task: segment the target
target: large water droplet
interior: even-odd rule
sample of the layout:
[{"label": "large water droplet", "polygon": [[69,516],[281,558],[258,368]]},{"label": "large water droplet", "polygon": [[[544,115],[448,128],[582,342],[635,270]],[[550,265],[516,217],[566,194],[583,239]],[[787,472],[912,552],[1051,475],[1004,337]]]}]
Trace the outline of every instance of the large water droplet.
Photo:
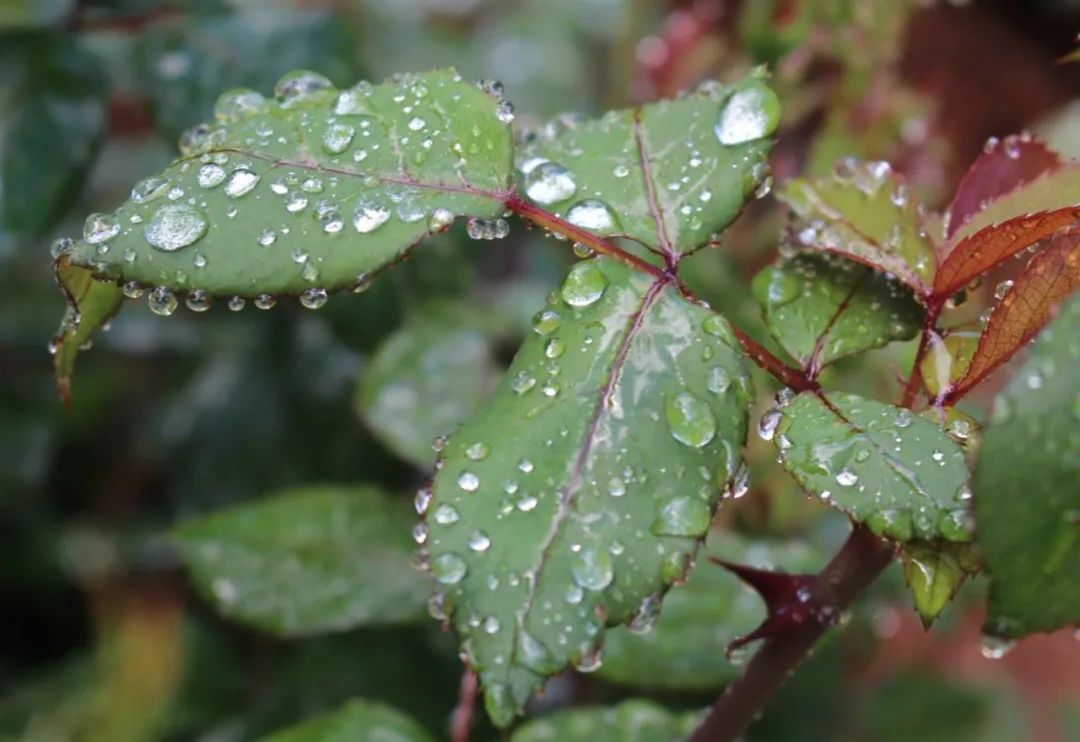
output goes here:
[{"label": "large water droplet", "polygon": [[603,294],[607,284],[607,278],[595,262],[590,260],[577,263],[570,271],[561,288],[561,296],[566,303],[575,307],[583,307],[591,305],[599,299]]},{"label": "large water droplet", "polygon": [[249,115],[266,112],[268,108],[268,103],[263,95],[253,90],[242,88],[234,88],[220,95],[214,105],[214,116],[224,122],[234,121]]},{"label": "large water droplet", "polygon": [[663,508],[652,525],[652,532],[657,535],[696,537],[704,535],[708,530],[711,520],[711,515],[708,504],[699,499],[688,497],[677,497],[668,502]]},{"label": "large water droplet", "polygon": [[526,175],[525,182],[525,193],[533,200],[539,203],[547,205],[563,201],[573,196],[577,189],[576,184],[570,171],[564,166],[556,162],[547,161],[534,166]]},{"label": "large water droplet", "polygon": [[100,213],[94,213],[87,217],[84,223],[83,236],[85,241],[91,244],[100,244],[112,239],[120,233],[121,227],[119,222],[114,216]]},{"label": "large water droplet", "polygon": [[672,435],[676,440],[685,445],[697,448],[703,447],[714,438],[716,430],[716,422],[709,405],[688,391],[668,395],[665,404],[665,416]]},{"label": "large water droplet", "polygon": [[715,127],[715,132],[721,144],[729,146],[736,145],[762,138],[772,133],[778,125],[780,116],[780,104],[774,92],[763,85],[755,84],[737,91],[730,95],[721,107]]},{"label": "large water droplet", "polygon": [[361,200],[357,204],[353,218],[353,227],[360,233],[371,233],[390,219],[390,211],[385,207]]},{"label": "large water droplet", "polygon": [[611,556],[606,550],[593,548],[586,548],[573,555],[571,567],[573,576],[577,584],[584,589],[595,591],[602,590],[612,583],[614,576],[614,564]]},{"label": "large water droplet", "polygon": [[216,187],[224,181],[227,175],[226,171],[221,166],[214,163],[208,163],[201,166],[198,172],[197,181],[200,186],[207,189]]},{"label": "large water droplet", "polygon": [[579,227],[596,231],[609,231],[615,229],[617,222],[616,216],[610,207],[603,201],[596,199],[586,199],[572,206],[567,213],[567,221]]},{"label": "large water droplet", "polygon": [[460,555],[453,553],[444,553],[432,560],[430,567],[432,573],[436,580],[445,585],[456,584],[464,578],[467,572],[467,565],[465,561]]},{"label": "large water droplet", "polygon": [[162,316],[169,316],[175,312],[178,304],[176,297],[171,290],[163,286],[159,286],[154,288],[148,295],[148,306],[153,313]]},{"label": "large water droplet", "polygon": [[324,132],[322,142],[325,151],[330,154],[339,154],[345,151],[349,147],[352,142],[356,132],[355,127],[342,123],[335,123],[328,126]]},{"label": "large water droplet", "polygon": [[169,204],[158,209],[145,227],[145,236],[148,243],[156,249],[168,252],[174,251],[192,244],[205,236],[209,223],[199,210],[187,204]]},{"label": "large water droplet", "polygon": [[233,198],[238,198],[243,196],[252,191],[260,180],[261,176],[248,168],[240,167],[233,171],[225,185],[225,192],[228,197]]},{"label": "large water droplet", "polygon": [[318,73],[307,70],[296,70],[285,75],[278,81],[274,88],[274,94],[283,107],[287,108],[300,103],[322,91],[333,89],[333,84],[329,79]]}]

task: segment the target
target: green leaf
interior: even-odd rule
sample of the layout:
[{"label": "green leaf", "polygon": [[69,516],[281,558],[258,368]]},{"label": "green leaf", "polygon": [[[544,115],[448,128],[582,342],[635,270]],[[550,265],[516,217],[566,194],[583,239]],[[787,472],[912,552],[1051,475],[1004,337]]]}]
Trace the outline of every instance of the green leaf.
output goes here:
[{"label": "green leaf", "polygon": [[283,635],[300,635],[341,630],[361,625],[410,622],[421,618],[430,582],[410,565],[409,506],[402,500],[391,500],[375,489],[326,486],[299,489],[218,512],[182,525],[176,535],[199,590],[228,617]]},{"label": "green leaf", "polygon": [[139,82],[152,106],[159,128],[174,141],[185,129],[213,116],[215,101],[222,91],[242,86],[262,91],[271,88],[279,77],[293,69],[316,69],[332,80],[343,82],[355,79],[359,70],[355,61],[357,42],[351,26],[338,15],[327,11],[264,7],[260,5],[226,15],[207,15],[180,18],[151,26],[138,40]]},{"label": "green leaf", "polygon": [[775,408],[763,417],[762,426],[780,451],[780,462],[804,488],[868,527],[875,533],[900,541],[941,539],[962,543],[971,539],[967,501],[970,497],[969,475],[962,450],[939,426],[902,408],[835,391],[821,397],[811,393],[798,394],[788,405]]},{"label": "green leaf", "polygon": [[112,318],[120,308],[123,298],[120,287],[113,282],[99,281],[93,278],[91,271],[71,264],[64,255],[55,262],[56,280],[68,301],[68,307],[57,334],[53,337],[50,346],[53,356],[54,371],[60,393],[66,400],[70,400],[70,381],[78,354],[90,340],[92,335]]},{"label": "green leaf", "polygon": [[1080,454],[1080,397],[1076,381],[1080,368],[1080,299],[1074,298],[1063,306],[1056,320],[1035,341],[1023,369],[995,401],[993,414],[984,436],[976,472],[976,513],[979,542],[990,578],[988,633],[1011,639],[1080,622],[1080,528]]},{"label": "green leaf", "polygon": [[[303,294],[305,306],[321,305],[327,290],[366,284],[370,274],[403,257],[423,237],[446,228],[455,216],[499,217],[509,185],[512,142],[504,103],[445,70],[409,76],[378,86],[362,83],[340,92],[319,74],[303,71],[284,76],[277,86],[277,100],[268,101],[252,91],[229,91],[217,103],[218,122],[189,132],[182,144],[183,157],[158,174],[137,183],[130,199],[114,213],[88,217],[83,239],[71,249],[71,261],[125,282],[162,287],[165,293],[202,291],[207,295]],[[161,291],[150,302],[161,309]]]},{"label": "green leaf", "polygon": [[702,714],[698,712],[673,713],[652,701],[644,699],[628,699],[613,707],[583,707],[561,711],[523,724],[511,737],[511,742],[548,742],[555,740],[562,742],[670,742],[686,739],[700,722]]},{"label": "green leaf", "polygon": [[797,246],[839,254],[883,272],[894,275],[921,295],[928,294],[933,281],[935,262],[934,247],[924,232],[917,205],[908,192],[908,187],[885,162],[861,162],[851,157],[838,162],[831,178],[797,179],[788,183],[777,196],[791,208],[788,226],[789,235]]},{"label": "green leaf", "polygon": [[433,461],[432,440],[448,433],[478,410],[494,388],[501,371],[493,356],[488,325],[483,315],[460,304],[440,302],[423,306],[381,345],[364,374],[357,389],[356,404],[369,427],[399,456],[424,468],[430,467]]},{"label": "green leaf", "polygon": [[768,172],[766,159],[780,114],[777,98],[760,77],[754,74],[731,88],[708,86],[682,99],[611,112],[596,120],[566,127],[552,138],[545,136],[520,150],[518,161],[522,189],[528,198],[577,225],[601,236],[625,236],[672,260],[700,248],[737,216],[747,196],[754,192]]},{"label": "green leaf", "polygon": [[[673,588],[664,599],[662,612],[658,601],[653,606],[653,612],[638,617],[631,626],[611,629],[605,639],[603,664],[597,674],[604,679],[631,686],[686,691],[702,691],[718,688],[738,676],[742,669],[725,655],[728,644],[738,637],[749,633],[765,619],[765,608],[760,597],[726,569],[704,562],[705,554],[698,554],[698,563],[686,583]],[[824,563],[822,556],[801,541],[776,542],[744,540],[732,532],[713,529],[705,552],[731,561],[761,568],[780,568],[794,572],[817,571]]]},{"label": "green leaf", "polygon": [[848,260],[824,255],[801,254],[766,268],[753,278],[752,289],[762,308],[770,332],[791,356],[805,368],[816,371],[841,357],[858,354],[896,340],[909,340],[916,335],[922,323],[923,309],[915,302],[910,290],[894,279]]},{"label": "green leaf", "polygon": [[929,627],[953,597],[966,577],[979,571],[971,544],[942,542],[914,542],[905,546],[902,554],[904,574],[914,599],[915,605],[925,627]]},{"label": "green leaf", "polygon": [[545,678],[570,664],[592,666],[606,625],[624,623],[656,602],[669,584],[682,578],[708,527],[721,490],[738,477],[739,449],[745,438],[749,380],[739,347],[725,319],[685,300],[667,279],[656,280],[605,257],[577,263],[534,327],[490,403],[449,440],[434,482],[434,496],[426,515],[430,568],[445,590],[445,606],[485,687],[488,712],[497,724],[506,725]]},{"label": "green leaf", "polygon": [[363,700],[353,700],[338,711],[319,716],[297,725],[264,737],[264,742],[352,742],[358,740],[382,740],[397,742],[429,742],[432,738],[416,721],[390,706],[378,702]]},{"label": "green leaf", "polygon": [[0,184],[0,223],[4,232],[36,236],[46,231],[75,195],[97,153],[106,131],[107,84],[99,60],[74,39],[62,38],[44,41],[36,39],[5,40],[0,56],[6,79],[0,90],[4,111],[0,124]]}]

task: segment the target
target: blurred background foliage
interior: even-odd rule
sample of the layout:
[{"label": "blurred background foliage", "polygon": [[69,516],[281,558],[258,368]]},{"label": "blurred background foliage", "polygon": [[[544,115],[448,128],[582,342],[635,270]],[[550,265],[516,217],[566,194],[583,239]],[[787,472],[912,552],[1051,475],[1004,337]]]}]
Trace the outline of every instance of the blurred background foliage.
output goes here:
[{"label": "blurred background foliage", "polygon": [[[941,203],[987,137],[1033,127],[1066,155],[1080,156],[1080,65],[1054,64],[1073,48],[1080,7],[1071,0],[950,4],[893,0],[783,0],[671,2],[636,0],[3,0],[0,4],[0,531],[0,738],[43,740],[246,740],[361,698],[383,701],[413,716],[437,738],[445,737],[461,674],[454,640],[427,617],[407,576],[391,601],[380,564],[408,561],[409,502],[429,474],[429,443],[479,406],[572,257],[570,249],[516,224],[510,237],[483,251],[458,228],[433,240],[357,296],[338,296],[316,313],[285,303],[273,311],[181,313],[163,321],[142,306],[124,313],[83,358],[70,412],[57,400],[45,346],[63,309],[48,266],[50,241],[80,231],[83,215],[118,204],[136,179],[170,161],[180,132],[209,116],[218,93],[237,85],[268,91],[283,72],[303,66],[320,71],[339,85],[452,63],[467,77],[501,80],[525,128],[678,93],[708,78],[731,79],[760,63],[769,64],[786,113],[773,163],[775,179],[828,171],[842,154],[891,160],[929,203]],[[1066,633],[1031,639],[997,663],[979,653],[981,581],[967,584],[932,634],[923,634],[895,567],[786,687],[748,737],[753,740],[1080,740],[1080,643]],[[703,560],[694,579],[674,593],[657,631],[645,638],[613,631],[607,664],[597,675],[568,674],[551,681],[535,712],[644,695],[676,711],[700,708],[738,671],[722,647],[761,616],[753,596]],[[804,497],[772,461],[771,449],[753,440],[751,495],[721,510],[709,543],[714,552],[760,564],[816,569],[846,530],[841,516]],[[781,228],[777,204],[767,197],[752,204],[716,248],[686,261],[687,279],[701,294],[767,343],[748,279],[774,256]],[[285,514],[259,510],[273,493],[326,494],[321,485],[365,486],[385,502],[386,544],[331,507],[325,532],[298,533]],[[211,523],[175,532],[177,526],[226,507],[256,536],[229,546],[237,584],[271,575],[283,586],[254,611],[229,610],[235,584],[188,576],[238,532],[217,543]],[[903,342],[829,369],[830,385],[891,398],[913,349]],[[349,556],[363,538],[349,571],[331,573],[310,562],[333,536]],[[330,603],[306,590],[332,578],[373,604]],[[293,591],[321,612],[316,622],[290,601]],[[759,378],[763,410],[773,389]],[[475,738],[496,737],[481,721]],[[966,410],[980,418],[984,396]],[[971,316],[986,303],[976,291]]]}]

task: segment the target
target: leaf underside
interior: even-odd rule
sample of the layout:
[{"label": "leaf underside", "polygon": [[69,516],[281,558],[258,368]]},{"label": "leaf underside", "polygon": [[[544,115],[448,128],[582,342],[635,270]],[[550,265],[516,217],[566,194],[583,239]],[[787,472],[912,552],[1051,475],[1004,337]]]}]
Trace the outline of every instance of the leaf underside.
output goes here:
[{"label": "leaf underside", "polygon": [[[779,113],[775,95],[759,78],[752,76],[729,88],[707,89],[677,100],[664,101],[634,109],[618,110],[564,131],[553,139],[539,139],[521,149],[517,157],[522,189],[528,198],[575,224],[603,237],[624,236],[673,261],[707,244],[715,233],[727,226],[768,173],[766,159]],[[731,121],[738,110],[745,112],[744,129],[737,129]],[[725,144],[751,134],[756,135],[734,144]]]},{"label": "leaf underside", "polygon": [[56,280],[68,301],[68,308],[57,333],[52,340],[54,371],[60,393],[65,400],[70,400],[70,382],[74,371],[75,361],[83,346],[91,339],[92,335],[114,316],[123,302],[123,295],[120,288],[115,284],[94,279],[90,270],[71,264],[64,255],[56,260],[55,269]]},{"label": "leaf underside", "polygon": [[573,663],[586,666],[600,645],[605,626],[619,624],[646,610],[673,581],[682,578],[709,524],[721,492],[734,477],[746,431],[749,378],[727,322],[703,307],[685,301],[666,280],[655,281],[605,257],[577,264],[537,330],[523,346],[490,403],[451,438],[443,453],[427,515],[429,566],[445,590],[445,607],[460,635],[470,662],[484,682],[488,711],[497,724],[507,724],[547,676]]},{"label": "leaf underside", "polygon": [[130,198],[113,214],[88,218],[85,237],[70,250],[70,259],[110,278],[185,292],[201,289],[211,296],[297,294],[313,288],[332,290],[352,286],[398,258],[427,234],[446,228],[454,216],[497,217],[504,209],[512,161],[511,132],[498,113],[501,102],[447,70],[406,76],[378,86],[362,83],[340,92],[315,73],[297,73],[280,81],[278,100],[267,100],[253,91],[226,94],[218,104],[219,120],[187,136],[183,157],[157,175],[139,182]]},{"label": "leaf underside", "polygon": [[783,416],[772,439],[780,451],[780,462],[806,490],[833,505],[857,522],[864,523],[875,533],[900,541],[942,539],[959,542],[970,541],[966,500],[970,497],[969,476],[962,450],[942,429],[926,418],[913,416],[907,409],[834,391],[821,398],[808,392],[798,395],[786,406],[777,409]]},{"label": "leaf underside", "polygon": [[909,288],[883,274],[843,258],[825,255],[802,254],[768,267],[755,276],[752,287],[771,333],[788,353],[805,368],[816,371],[838,359],[883,346],[895,340],[908,340],[915,336],[921,326],[923,313]]},{"label": "leaf underside", "polygon": [[1071,299],[1062,309],[1057,318],[1033,344],[1029,358],[1007,389],[996,399],[990,424],[985,432],[976,471],[976,514],[980,546],[990,578],[989,613],[986,628],[989,633],[1012,638],[1080,623],[1080,487],[1080,399],[1076,382],[1080,369],[1080,298]]},{"label": "leaf underside", "polygon": [[176,534],[196,586],[220,611],[231,618],[282,635],[292,636],[342,630],[363,625],[421,621],[431,582],[409,564],[412,546],[408,533],[412,519],[410,505],[369,488],[314,487],[280,494],[218,512],[182,525]]}]

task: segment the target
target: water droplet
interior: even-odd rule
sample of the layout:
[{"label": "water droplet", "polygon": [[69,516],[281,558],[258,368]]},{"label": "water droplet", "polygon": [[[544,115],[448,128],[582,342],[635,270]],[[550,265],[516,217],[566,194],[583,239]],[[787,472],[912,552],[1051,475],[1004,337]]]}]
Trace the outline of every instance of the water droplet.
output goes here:
[{"label": "water droplet", "polygon": [[612,558],[608,551],[594,548],[585,548],[573,555],[571,567],[572,573],[576,583],[585,590],[600,591],[610,585],[614,577],[614,566]]},{"label": "water droplet", "polygon": [[261,232],[258,238],[258,243],[264,247],[273,244],[277,238],[277,234],[275,230],[268,228]]},{"label": "water droplet", "polygon": [[328,299],[328,294],[326,290],[321,288],[309,288],[300,294],[300,302],[302,306],[308,309],[318,309],[325,305]]},{"label": "water droplet", "polygon": [[547,358],[552,359],[558,358],[565,352],[565,343],[561,338],[555,337],[549,339],[544,346],[544,353]]},{"label": "water droplet", "polygon": [[143,288],[137,281],[128,281],[123,284],[122,291],[125,296],[130,299],[138,299],[145,293]]},{"label": "water droplet", "polygon": [[668,502],[662,509],[659,515],[653,523],[651,529],[655,535],[660,535],[694,537],[702,536],[707,532],[711,521],[711,514],[708,504],[699,499],[688,497],[677,497]]},{"label": "water droplet", "polygon": [[288,108],[298,104],[325,90],[333,90],[333,83],[323,75],[307,70],[296,70],[285,75],[278,81],[274,88],[274,95],[284,108]]},{"label": "water droplet", "polygon": [[987,634],[983,634],[981,638],[980,647],[980,652],[984,658],[995,660],[1003,658],[1015,645],[1015,640],[1008,639]]},{"label": "water droplet", "polygon": [[480,461],[486,458],[490,452],[489,446],[483,442],[476,442],[467,447],[466,452],[466,456],[471,460],[476,461]]},{"label": "water droplet", "polygon": [[642,635],[651,632],[655,627],[660,617],[661,597],[657,595],[648,595],[643,599],[627,627],[632,634]]},{"label": "water droplet", "polygon": [[575,204],[569,210],[566,217],[569,222],[577,226],[596,231],[609,231],[616,228],[617,220],[613,211],[605,202],[597,199],[586,199]]},{"label": "water droplet", "polygon": [[276,298],[272,295],[263,293],[257,296],[253,302],[255,307],[262,310],[268,310],[273,308],[276,304]]},{"label": "water droplet", "polygon": [[145,236],[149,244],[156,249],[168,252],[174,251],[192,244],[204,236],[208,227],[208,222],[199,210],[187,204],[169,204],[158,209],[145,227]]},{"label": "water droplet", "polygon": [[246,304],[246,300],[240,296],[233,296],[229,301],[227,307],[234,312],[243,310]]},{"label": "water droplet", "polygon": [[241,167],[234,170],[229,177],[224,189],[227,196],[231,198],[238,198],[243,196],[252,191],[261,179],[261,176],[248,168]]},{"label": "water droplet", "polygon": [[385,207],[361,200],[357,204],[353,218],[353,227],[360,233],[371,233],[390,219],[390,211]]},{"label": "water droplet", "polygon": [[591,673],[597,671],[602,665],[602,647],[598,646],[585,653],[575,663],[575,669],[580,672],[585,673]]},{"label": "water droplet", "polygon": [[521,459],[518,465],[518,469],[524,473],[531,473],[534,469],[534,464],[530,460],[526,459]]},{"label": "water droplet", "polygon": [[449,228],[453,223],[455,218],[453,212],[445,208],[436,208],[432,213],[429,220],[429,229],[433,232],[438,232]]},{"label": "water droplet", "polygon": [[473,472],[467,470],[460,473],[457,479],[457,483],[460,488],[465,491],[470,492],[476,491],[480,483],[479,477]]},{"label": "water droplet", "polygon": [[716,136],[723,145],[732,146],[759,139],[771,134],[778,126],[780,115],[780,104],[774,92],[763,85],[752,85],[735,92],[722,104],[715,127]]},{"label": "water droplet", "polygon": [[217,119],[226,122],[231,122],[250,115],[267,112],[268,108],[267,101],[263,95],[253,90],[242,88],[234,88],[220,95],[214,105],[214,114]]},{"label": "water droplet", "polygon": [[329,125],[323,133],[322,142],[324,150],[329,154],[339,154],[345,151],[350,145],[355,137],[356,131],[354,127],[343,123],[335,123]]},{"label": "water droplet", "polygon": [[855,485],[859,479],[858,475],[851,471],[845,468],[838,473],[835,478],[838,484],[845,487],[849,487]]},{"label": "water droplet", "polygon": [[132,189],[131,194],[131,200],[136,203],[140,204],[148,202],[162,196],[169,188],[170,184],[168,180],[160,176],[151,176],[138,181]]},{"label": "water droplet", "polygon": [[564,301],[568,304],[575,307],[583,307],[591,305],[602,296],[607,285],[607,278],[594,261],[584,261],[578,263],[573,267],[562,285],[560,293]]},{"label": "water droplet", "polygon": [[607,488],[609,494],[614,497],[620,497],[626,494],[626,487],[625,483],[621,478],[613,477],[608,481]]},{"label": "water droplet", "polygon": [[91,244],[101,244],[116,237],[121,231],[121,226],[114,216],[100,213],[94,213],[87,217],[84,224],[83,235],[84,240]]},{"label": "water droplet", "polygon": [[561,323],[561,319],[558,313],[549,309],[545,309],[535,314],[532,319],[532,328],[534,332],[540,335],[548,335],[555,331]]},{"label": "water droplet", "polygon": [[776,431],[782,421],[784,416],[782,411],[777,409],[771,409],[764,414],[760,420],[759,425],[759,435],[763,441],[771,441],[774,437]]},{"label": "water droplet", "polygon": [[187,297],[185,302],[187,307],[192,311],[200,313],[208,310],[212,303],[210,298],[204,290],[193,290]]},{"label": "water droplet", "polygon": [[447,585],[455,584],[461,581],[467,573],[467,565],[465,561],[460,555],[451,552],[440,555],[432,560],[430,569],[436,580],[442,584]]},{"label": "water droplet", "polygon": [[426,523],[420,522],[414,526],[412,533],[413,539],[417,544],[422,545],[427,541],[428,535],[428,529]]},{"label": "water droplet", "polygon": [[423,516],[426,512],[430,504],[433,497],[433,490],[429,487],[423,487],[418,490],[414,497],[414,506],[417,514]]},{"label": "water droplet", "polygon": [[703,447],[714,438],[716,431],[716,422],[709,405],[688,391],[668,395],[665,404],[665,416],[672,435],[676,440],[685,445],[697,448]]},{"label": "water droplet", "polygon": [[173,314],[177,308],[178,302],[172,291],[166,287],[162,286],[157,286],[148,294],[148,306],[153,313],[162,316],[169,316]]},{"label": "water droplet", "polygon": [[453,506],[446,504],[441,504],[434,510],[433,517],[436,523],[440,525],[451,525],[457,522],[461,518],[458,512]]},{"label": "water droplet", "polygon": [[296,213],[306,208],[309,202],[308,197],[301,192],[290,192],[286,198],[285,203],[286,210],[291,213]]},{"label": "water droplet", "polygon": [[478,530],[469,537],[468,545],[470,550],[477,552],[485,552],[491,546],[491,540],[482,530]]},{"label": "water droplet", "polygon": [[576,184],[570,171],[564,166],[556,162],[545,161],[535,166],[526,174],[525,183],[525,190],[529,198],[541,204],[548,205],[563,201],[573,196],[577,189]]},{"label": "water droplet", "polygon": [[484,621],[482,626],[483,630],[486,634],[493,635],[498,633],[501,627],[501,624],[498,618],[494,616],[488,616]]},{"label": "water droplet", "polygon": [[209,163],[201,166],[197,175],[197,181],[201,188],[213,188],[221,184],[225,179],[227,175],[226,171],[219,165],[213,163]]},{"label": "water droplet", "polygon": [[996,287],[994,293],[994,297],[999,300],[1003,299],[1009,292],[1012,288],[1014,284],[1014,280],[1006,280],[999,283]]}]

